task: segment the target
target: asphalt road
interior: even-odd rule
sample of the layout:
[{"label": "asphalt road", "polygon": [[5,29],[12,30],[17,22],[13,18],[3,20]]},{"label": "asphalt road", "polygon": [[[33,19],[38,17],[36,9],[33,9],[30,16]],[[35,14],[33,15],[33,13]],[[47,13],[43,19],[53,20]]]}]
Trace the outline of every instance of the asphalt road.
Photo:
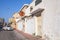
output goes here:
[{"label": "asphalt road", "polygon": [[26,38],[22,35],[18,33],[15,31],[1,31],[0,34],[0,40],[26,40]]}]

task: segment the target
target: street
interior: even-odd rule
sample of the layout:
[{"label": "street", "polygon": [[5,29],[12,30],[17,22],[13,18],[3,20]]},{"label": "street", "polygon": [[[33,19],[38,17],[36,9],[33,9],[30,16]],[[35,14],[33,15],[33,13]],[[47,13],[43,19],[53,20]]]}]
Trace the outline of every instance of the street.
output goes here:
[{"label": "street", "polygon": [[17,32],[16,34],[16,31],[0,31],[0,40],[25,40],[25,37],[24,36],[20,34],[20,36]]}]

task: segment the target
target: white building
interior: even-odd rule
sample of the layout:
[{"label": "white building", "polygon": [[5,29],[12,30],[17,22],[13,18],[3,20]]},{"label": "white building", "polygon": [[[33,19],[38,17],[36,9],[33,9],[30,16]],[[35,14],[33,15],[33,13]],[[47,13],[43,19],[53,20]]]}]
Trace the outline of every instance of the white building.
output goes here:
[{"label": "white building", "polygon": [[[36,22],[36,26],[35,27],[36,29],[35,30],[37,36],[40,33],[41,36],[41,33],[42,33],[42,36],[46,37],[47,40],[60,40],[60,27],[59,26],[60,26],[60,18],[59,17],[60,17],[60,14],[59,13],[60,13],[59,9],[60,10],[59,6],[60,7],[59,3],[60,4],[60,1],[59,0],[41,0],[41,2],[40,3],[38,1],[40,1],[40,0],[35,0],[29,5],[29,7],[27,8],[25,13],[28,13],[26,15],[28,15],[28,16],[31,15],[32,12],[34,14],[35,10],[38,10],[38,9],[44,9],[44,11],[41,13],[41,17],[42,19],[41,19],[41,27],[40,30],[38,30],[39,27],[38,27],[38,21],[35,21]],[[36,17],[36,15],[34,16],[35,17],[35,20],[40,20],[38,17]],[[30,29],[26,28],[26,30],[31,30],[32,31],[31,29],[32,27]],[[29,31],[27,31],[28,33]],[[29,11],[27,12],[27,11]],[[31,10],[30,9],[31,9]],[[32,11],[31,10],[32,10]],[[30,12],[31,11],[31,12]],[[40,17],[40,16],[39,16]],[[30,19],[31,20],[31,19]],[[30,22],[30,21],[29,21]],[[31,24],[31,23],[30,23]],[[34,32],[34,31],[33,31]],[[39,31],[39,32],[38,32]],[[30,32],[31,33],[31,32]]]},{"label": "white building", "polygon": [[[23,11],[25,12],[25,16],[29,16],[25,18],[25,25],[26,23],[25,28],[25,32],[30,33],[28,34],[33,34],[41,36],[46,38],[46,40],[60,40],[60,17],[59,19],[60,15],[60,0],[33,0],[33,1],[26,10],[27,11]],[[20,23],[19,22],[19,24],[20,24]]]},{"label": "white building", "polygon": [[26,10],[25,13],[26,16],[31,16],[27,18],[26,19],[26,28],[25,32],[30,33],[28,34],[33,34],[37,36],[42,36],[41,27],[41,13],[43,10],[43,8],[38,7],[39,5],[36,6],[35,3],[37,1],[39,1],[40,4],[41,0],[34,0],[29,6]]},{"label": "white building", "polygon": [[15,13],[14,12],[13,17],[16,22],[15,25],[16,23],[16,29],[21,30],[22,29],[21,25],[22,26],[21,24],[22,23],[17,21],[21,19],[21,18],[19,14],[17,13],[19,12]]},{"label": "white building", "polygon": [[25,15],[24,10],[25,12],[25,10],[28,6],[28,4],[24,4],[20,11],[14,14],[13,15],[14,20],[15,18],[16,24],[16,29],[22,31],[26,30],[25,29],[25,24],[23,23],[25,23],[24,19],[22,19]]}]

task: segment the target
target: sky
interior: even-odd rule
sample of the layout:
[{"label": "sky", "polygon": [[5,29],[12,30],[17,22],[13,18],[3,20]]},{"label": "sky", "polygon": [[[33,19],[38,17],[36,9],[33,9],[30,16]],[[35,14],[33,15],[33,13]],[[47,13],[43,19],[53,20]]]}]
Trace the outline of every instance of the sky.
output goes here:
[{"label": "sky", "polygon": [[7,23],[8,21],[8,19],[11,18],[14,13],[19,11],[22,7],[24,4],[29,4],[33,1],[31,0],[0,0],[0,18],[4,18]]}]

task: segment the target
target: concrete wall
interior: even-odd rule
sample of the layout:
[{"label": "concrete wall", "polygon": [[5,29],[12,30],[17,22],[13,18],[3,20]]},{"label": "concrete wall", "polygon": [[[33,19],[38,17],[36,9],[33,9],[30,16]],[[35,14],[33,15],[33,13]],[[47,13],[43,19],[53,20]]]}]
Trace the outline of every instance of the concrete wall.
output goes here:
[{"label": "concrete wall", "polygon": [[25,24],[26,24],[25,31],[27,33],[31,34],[31,35],[35,33],[35,22],[34,18],[30,18],[32,19],[26,19]]},{"label": "concrete wall", "polygon": [[[44,12],[42,14],[42,20],[43,18],[42,25],[42,31],[44,32],[42,32],[45,37],[46,37],[46,40],[60,40],[60,30],[59,32],[60,28],[60,10],[59,12],[60,8],[60,4],[59,6],[60,2],[59,0],[43,0],[42,3],[41,3],[43,8],[45,8]],[[40,5],[40,7],[41,7],[41,6]]]},{"label": "concrete wall", "polygon": [[[42,2],[36,6],[34,7],[32,11],[37,10],[35,9],[41,8],[45,9],[42,13],[42,33],[44,37],[46,37],[47,40],[60,40],[60,30],[59,32],[60,28],[60,0],[42,0]],[[35,3],[31,3],[30,5],[34,4]],[[29,8],[29,10],[30,10],[30,9]],[[30,12],[29,11],[29,13],[30,13]]]},{"label": "concrete wall", "polygon": [[22,22],[18,22],[17,25],[17,29],[22,31],[23,26]]},{"label": "concrete wall", "polygon": [[41,8],[45,9],[43,13],[42,11],[42,33],[46,38],[48,40],[60,40],[60,30],[59,32],[60,28],[60,0],[42,0],[42,2],[33,8],[33,11],[39,8]]}]

